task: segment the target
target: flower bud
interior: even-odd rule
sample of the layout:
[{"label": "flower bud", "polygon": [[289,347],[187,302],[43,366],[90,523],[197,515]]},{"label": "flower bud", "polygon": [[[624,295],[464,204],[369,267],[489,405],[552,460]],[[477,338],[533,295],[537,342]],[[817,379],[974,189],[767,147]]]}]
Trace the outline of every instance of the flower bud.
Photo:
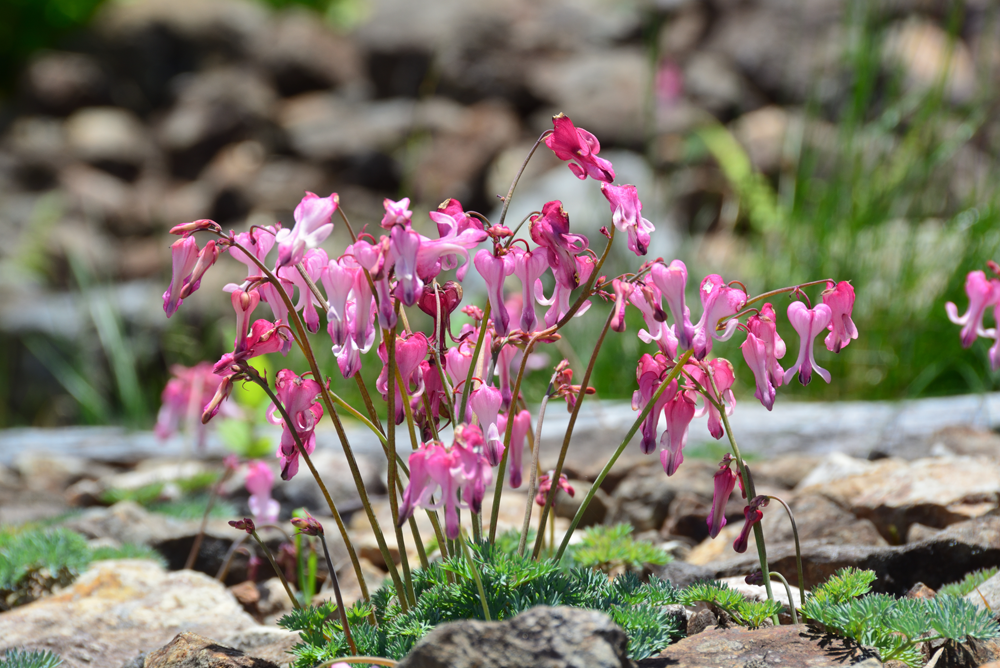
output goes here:
[{"label": "flower bud", "polygon": [[749,585],[758,585],[758,586],[763,584],[763,575],[762,571],[758,569],[754,571],[745,577],[745,583]]},{"label": "flower bud", "polygon": [[211,401],[205,407],[201,418],[202,424],[206,424],[218,413],[222,403],[232,393],[234,386],[231,376],[226,376],[219,385],[217,390]]},{"label": "flower bud", "polygon": [[229,525],[237,529],[246,531],[246,533],[251,534],[255,533],[255,524],[251,518],[243,518],[242,520],[238,520],[229,521]]},{"label": "flower bud", "polygon": [[324,531],[322,525],[314,518],[310,516],[304,518],[294,517],[289,521],[303,534],[311,536],[324,536]]},{"label": "flower bud", "polygon": [[221,233],[221,226],[217,223],[208,219],[201,219],[194,221],[174,226],[170,229],[169,233],[174,235],[187,236],[198,231],[209,230],[217,233]]}]

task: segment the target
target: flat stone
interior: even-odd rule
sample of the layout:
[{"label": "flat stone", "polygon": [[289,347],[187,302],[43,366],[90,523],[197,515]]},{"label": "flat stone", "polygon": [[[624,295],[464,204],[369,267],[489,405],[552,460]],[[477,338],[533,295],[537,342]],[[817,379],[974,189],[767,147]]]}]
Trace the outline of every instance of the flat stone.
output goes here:
[{"label": "flat stone", "polygon": [[170,643],[146,656],[143,668],[277,668],[277,664],[260,658],[247,656],[242,651],[220,645],[215,641],[190,632],[181,632]]},{"label": "flat stone", "polygon": [[254,620],[244,612],[223,585],[200,573],[189,571],[168,572],[153,562],[138,560],[98,561],[71,586],[57,594],[0,614],[0,650],[21,646],[53,651],[62,656],[65,666],[72,668],[98,665],[117,666],[139,654],[158,648],[182,631],[220,637],[256,627]]},{"label": "flat stone", "polygon": [[528,666],[535,668],[623,668],[631,663],[625,655],[627,635],[604,613],[565,606],[554,607],[538,606],[504,622],[486,622],[466,620],[442,625],[423,638],[399,664],[399,668],[471,668],[485,666],[493,668],[522,668]]},{"label": "flat stone", "polygon": [[709,628],[698,634],[681,640],[667,648],[657,658],[645,660],[639,664],[644,668],[680,665],[686,668],[744,668],[756,660],[763,660],[762,665],[808,666],[816,668],[831,668],[851,665],[882,666],[873,650],[865,650],[842,638],[815,633],[805,625],[799,624],[749,630],[739,627],[725,629]]}]

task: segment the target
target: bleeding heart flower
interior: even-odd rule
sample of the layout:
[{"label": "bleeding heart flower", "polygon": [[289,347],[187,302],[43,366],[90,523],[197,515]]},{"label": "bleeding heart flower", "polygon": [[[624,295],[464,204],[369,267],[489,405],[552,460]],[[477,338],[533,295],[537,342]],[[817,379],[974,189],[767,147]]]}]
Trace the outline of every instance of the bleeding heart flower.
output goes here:
[{"label": "bleeding heart flower", "polygon": [[789,305],[787,313],[790,322],[800,337],[800,347],[798,357],[794,365],[785,371],[784,380],[786,384],[797,374],[802,385],[809,384],[814,369],[828,384],[831,379],[829,372],[819,367],[815,361],[813,351],[813,341],[827,326],[831,322],[832,314],[830,307],[825,304],[818,304],[814,309],[809,309],[804,303],[797,301]]},{"label": "bleeding heart flower", "polygon": [[568,168],[580,179],[585,179],[588,175],[596,180],[609,183],[614,181],[615,175],[612,164],[608,161],[597,156],[600,150],[600,144],[595,136],[585,130],[575,127],[570,118],[560,113],[553,117],[554,132],[545,139],[546,144],[560,160],[571,161]]}]

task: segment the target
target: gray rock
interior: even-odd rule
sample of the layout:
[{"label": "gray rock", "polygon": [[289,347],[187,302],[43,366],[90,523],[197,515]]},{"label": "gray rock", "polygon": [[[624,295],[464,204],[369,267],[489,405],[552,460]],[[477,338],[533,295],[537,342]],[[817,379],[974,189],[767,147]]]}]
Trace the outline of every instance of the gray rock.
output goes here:
[{"label": "gray rock", "polygon": [[40,107],[47,112],[59,114],[67,114],[81,107],[108,103],[110,96],[109,82],[99,63],[93,57],[80,53],[51,51],[38,54],[29,64],[25,76],[26,94]]},{"label": "gray rock", "polygon": [[223,646],[211,639],[189,632],[182,632],[166,645],[148,654],[145,659],[144,668],[278,668],[276,663],[248,655],[237,649]]},{"label": "gray rock", "polygon": [[987,609],[993,611],[1000,609],[1000,574],[997,574],[987,580],[976,589],[965,596],[965,599],[971,602],[978,607]]},{"label": "gray rock", "polygon": [[141,122],[131,112],[115,107],[92,107],[78,110],[67,119],[65,127],[66,136],[69,148],[80,159],[91,162],[108,161],[137,165],[149,154],[149,147],[146,132]]},{"label": "gray rock", "polygon": [[325,93],[308,93],[291,99],[283,105],[278,114],[278,121],[288,134],[292,147],[301,155],[312,160],[330,160],[380,150],[385,151],[397,145],[411,128],[414,103],[408,100],[398,99],[367,103],[353,102],[336,95]]},{"label": "gray rock", "polygon": [[704,500],[705,516],[712,497],[712,478],[718,465],[701,460],[686,461],[674,475],[668,478],[663,471],[659,462],[635,469],[625,477],[612,494],[613,505],[606,523],[629,522],[639,531],[661,528],[671,512],[671,505],[682,494]]},{"label": "gray rock", "polygon": [[631,664],[625,653],[627,638],[625,632],[603,613],[564,606],[554,607],[539,606],[504,622],[493,623],[468,620],[445,624],[424,637],[398,665],[402,668],[470,668],[489,665],[493,668],[521,668],[527,666],[538,668],[625,668]]}]

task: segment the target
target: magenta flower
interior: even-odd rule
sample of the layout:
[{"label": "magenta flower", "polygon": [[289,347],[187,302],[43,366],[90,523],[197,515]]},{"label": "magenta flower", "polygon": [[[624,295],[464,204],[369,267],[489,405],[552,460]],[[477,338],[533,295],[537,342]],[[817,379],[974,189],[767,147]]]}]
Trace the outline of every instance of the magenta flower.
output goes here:
[{"label": "magenta flower", "polygon": [[692,339],[695,359],[702,360],[711,352],[713,340],[726,341],[733,335],[739,323],[735,318],[728,320],[724,332],[720,333],[716,329],[720,320],[738,313],[746,303],[746,294],[741,290],[728,287],[721,276],[712,274],[705,277],[700,285],[700,295],[703,307],[702,317],[694,328]]},{"label": "magenta flower", "polygon": [[984,271],[973,271],[968,274],[965,285],[965,290],[969,300],[969,306],[965,314],[959,317],[956,305],[952,302],[946,303],[945,307],[950,321],[955,324],[962,325],[961,334],[961,340],[963,347],[970,347],[977,337],[985,334],[982,321],[986,308],[1000,301],[1000,282],[996,279],[987,279]]},{"label": "magenta flower", "polygon": [[458,453],[463,477],[466,482],[462,491],[462,499],[471,511],[477,514],[481,513],[486,486],[492,483],[492,469],[483,451],[483,434],[476,425],[460,425],[456,430],[456,442],[454,448]]},{"label": "magenta flower", "polygon": [[994,319],[996,327],[986,331],[987,336],[991,335],[996,340],[989,350],[988,355],[992,372],[1000,369],[1000,303],[994,309]]},{"label": "magenta flower", "polygon": [[667,266],[657,263],[652,266],[649,276],[652,282],[666,300],[674,322],[674,332],[678,341],[678,345],[681,350],[689,350],[693,348],[694,328],[690,320],[690,312],[685,303],[685,293],[688,276],[686,265],[680,260],[675,259]]},{"label": "magenta flower", "polygon": [[[279,269],[277,273],[283,282],[298,289],[299,298],[295,306],[296,311],[301,311],[304,324],[309,332],[314,333],[319,330],[319,316],[316,308],[317,302],[308,285],[296,267],[287,266]],[[329,258],[324,250],[317,248],[306,252],[301,261],[309,278],[315,284],[320,280],[324,271],[329,263]],[[290,297],[292,293],[289,288],[288,292]]]},{"label": "magenta flower", "polygon": [[553,117],[554,132],[545,139],[546,144],[560,160],[568,161],[570,170],[581,180],[589,175],[596,180],[609,183],[614,181],[615,175],[611,162],[596,156],[600,150],[600,144],[596,137],[589,132],[575,127],[570,118],[560,113]]},{"label": "magenta flower", "polygon": [[694,402],[688,397],[687,392],[680,391],[663,407],[666,420],[666,429],[660,440],[661,447],[660,458],[663,467],[668,476],[672,475],[676,472],[683,461],[683,449],[686,445],[690,423],[695,415],[696,407]]},{"label": "magenta flower", "polygon": [[396,295],[405,306],[414,306],[423,288],[423,282],[417,272],[418,254],[421,243],[421,235],[402,226],[394,226],[391,232],[390,248],[394,259],[394,265],[397,282]]},{"label": "magenta flower", "polygon": [[[395,259],[390,249],[390,241],[388,237],[382,236],[376,244],[370,244],[360,239],[347,249],[354,257],[360,266],[368,271],[375,288],[378,299],[378,320],[381,327],[388,330],[396,326],[397,319],[392,301],[389,280],[389,274]],[[364,313],[363,308],[360,312]]]},{"label": "magenta flower", "polygon": [[858,335],[857,329],[851,318],[855,297],[854,289],[849,282],[842,281],[836,284],[827,282],[827,288],[822,295],[823,303],[830,307],[832,315],[828,328],[830,332],[825,339],[826,348],[836,354],[853,339],[857,339]]},{"label": "magenta flower", "polygon": [[235,350],[231,353],[226,353],[213,367],[214,372],[218,374],[225,373],[240,362],[265,354],[284,351],[292,339],[287,326],[280,321],[271,322],[260,318],[250,328],[250,333],[244,338],[243,350]]},{"label": "magenta flower", "polygon": [[761,308],[758,315],[750,316],[747,321],[747,328],[758,340],[764,344],[765,368],[771,384],[775,387],[783,385],[784,370],[777,360],[782,359],[786,353],[786,345],[777,332],[776,321],[776,314],[773,307],[770,303],[765,303]]},{"label": "magenta flower", "polygon": [[481,384],[479,388],[470,393],[469,404],[476,415],[485,438],[485,455],[491,466],[498,466],[504,450],[503,440],[499,432],[497,421],[502,399],[500,391],[491,386]]},{"label": "magenta flower", "polygon": [[390,229],[395,226],[402,226],[406,228],[410,227],[413,212],[409,210],[410,198],[404,198],[398,201],[393,201],[387,198],[383,202],[385,213],[381,222],[381,228]]},{"label": "magenta flower", "polygon": [[[509,464],[510,474],[509,481],[512,488],[518,488],[522,485],[523,473],[523,456],[524,448],[531,425],[531,414],[525,410],[521,410],[514,417],[510,445]],[[504,434],[507,427],[508,414],[498,416],[497,426],[500,433]]]},{"label": "magenta flower", "polygon": [[[464,212],[460,203],[453,198],[444,202],[436,212],[430,212],[429,217],[436,223],[440,237],[437,241],[421,236],[421,246],[418,254],[417,273],[424,282],[429,282],[441,272],[457,268],[456,275],[458,281],[462,281],[469,266],[469,252],[488,237],[480,221]],[[464,258],[464,262],[459,266],[459,258]]]},{"label": "magenta flower", "polygon": [[[660,386],[662,377],[667,371],[664,356],[645,354],[639,360],[636,373],[639,389],[633,393],[632,402],[632,409],[641,412],[649,403]],[[642,437],[640,447],[643,454],[648,454],[654,451],[656,447],[657,428],[664,406],[673,399],[677,389],[677,382],[675,379],[663,392],[647,415],[641,426]]]},{"label": "magenta flower", "polygon": [[776,391],[771,379],[768,367],[768,362],[765,343],[759,340],[752,332],[748,332],[747,337],[741,348],[745,361],[755,376],[756,389],[754,395],[768,411],[772,410],[776,395]]},{"label": "magenta flower", "polygon": [[522,251],[518,248],[514,249],[514,273],[521,282],[522,286],[522,308],[520,322],[520,327],[522,331],[529,334],[535,331],[537,322],[534,297],[535,287],[540,278],[549,267],[546,252],[536,251]]},{"label": "magenta flower", "polygon": [[[705,372],[700,368],[693,365],[686,367],[688,375],[702,386],[712,400],[723,405],[726,410],[726,415],[731,415],[735,407],[735,398],[731,388],[735,380],[734,370],[731,363],[722,358],[715,358],[706,363],[718,389],[718,393]],[[718,408],[710,401],[705,400],[705,405],[696,415],[701,415],[707,412],[709,416],[707,424],[710,433],[715,439],[720,439],[725,433]]]},{"label": "magenta flower", "polygon": [[182,290],[189,282],[196,265],[198,263],[199,251],[196,240],[192,237],[186,237],[176,241],[171,245],[172,267],[172,281],[163,295],[163,309],[169,319],[178,309],[182,301]]},{"label": "magenta flower", "polygon": [[259,303],[260,299],[259,293],[255,290],[245,291],[238,288],[231,293],[231,302],[237,317],[236,332],[236,338],[234,342],[234,352],[239,353],[244,352],[248,347],[248,337],[249,317]]},{"label": "magenta flower", "polygon": [[731,469],[732,456],[727,454],[723,459],[718,470],[714,475],[713,484],[713,501],[707,520],[710,531],[709,532],[711,538],[716,538],[727,522],[725,515],[725,508],[737,481],[737,475]]},{"label": "magenta flower", "polygon": [[[655,342],[659,345],[664,335],[666,327],[665,323],[666,315],[662,307],[662,296],[660,291],[653,282],[651,277],[648,275],[634,285],[633,289],[628,296],[628,301],[639,310],[643,318],[646,328],[639,331],[637,336],[645,343]],[[673,358],[675,354],[664,352],[668,357]]]},{"label": "magenta flower", "polygon": [[572,289],[577,287],[581,282],[578,277],[575,256],[586,250],[589,245],[588,239],[582,235],[569,233],[569,218],[559,200],[547,202],[543,207],[541,214],[536,214],[529,219],[531,238],[541,247],[545,249],[549,265],[555,275],[557,284]]},{"label": "magenta flower", "polygon": [[291,229],[285,228],[278,231],[275,238],[279,253],[276,268],[294,265],[302,260],[307,250],[317,248],[330,234],[333,230],[332,216],[339,204],[339,197],[335,192],[324,199],[308,191],[294,211],[295,226]]},{"label": "magenta flower", "polygon": [[499,377],[499,383],[502,400],[501,409],[505,411],[509,409],[512,399],[511,374],[511,367],[515,360],[521,352],[516,346],[508,343],[503,345],[497,355],[496,371]]},{"label": "magenta flower", "polygon": [[315,426],[323,415],[323,407],[316,401],[321,392],[321,386],[316,380],[298,376],[290,369],[282,369],[276,376],[275,384],[276,390],[275,394],[289,416],[293,424],[288,426],[277,410],[277,406],[273,405],[267,410],[267,418],[273,424],[282,426],[283,430],[277,457],[281,458],[281,478],[288,481],[295,476],[299,467],[299,452],[292,430],[297,433],[307,454],[311,454],[315,448]]},{"label": "magenta flower", "polygon": [[613,223],[619,231],[628,233],[628,248],[638,256],[646,255],[650,241],[650,235],[655,229],[652,223],[641,216],[642,204],[638,197],[636,185],[613,186],[608,183],[601,183],[601,191],[609,202],[613,218]]},{"label": "magenta flower", "polygon": [[423,312],[432,317],[434,324],[434,333],[431,339],[436,339],[439,351],[444,351],[446,347],[446,336],[451,334],[451,327],[450,316],[458,307],[462,301],[463,291],[461,284],[455,281],[448,281],[441,285],[425,285],[418,300],[417,305]]},{"label": "magenta flower", "polygon": [[611,324],[611,329],[618,332],[622,332],[626,331],[625,313],[627,300],[634,288],[633,284],[617,279],[613,279],[612,286],[615,295],[614,308],[614,317]]},{"label": "magenta flower", "polygon": [[505,278],[513,273],[515,269],[513,258],[508,255],[498,257],[484,249],[477,252],[474,259],[475,266],[486,283],[494,328],[498,336],[505,337],[509,332],[509,315],[505,306],[503,296],[503,283]]},{"label": "magenta flower", "polygon": [[[246,248],[263,264],[267,265],[266,258],[275,243],[275,231],[273,227],[269,226],[265,228],[256,228],[248,232],[240,233],[235,236],[237,243]],[[258,286],[257,290],[260,294],[262,301],[268,304],[275,319],[287,322],[288,316],[287,309],[278,291],[270,282]],[[238,248],[230,247],[229,252],[232,257],[246,266],[248,270],[248,278],[252,276],[261,277],[261,269]],[[278,277],[286,291],[291,291],[292,284]],[[282,352],[287,352],[287,348]]]},{"label": "magenta flower", "polygon": [[738,553],[742,553],[747,550],[750,531],[752,530],[754,524],[758,522],[762,518],[763,514],[759,507],[765,505],[767,501],[766,497],[759,496],[754,499],[744,508],[745,522],[741,532],[733,544],[734,550]]},{"label": "magenta flower", "polygon": [[[210,362],[202,362],[190,368],[179,365],[171,366],[172,378],[168,381],[161,395],[161,405],[154,430],[159,439],[167,439],[177,432],[179,427],[186,425],[193,425],[195,432],[195,441],[199,450],[203,447],[207,431],[200,419],[204,409],[212,400],[214,395],[223,381],[223,377],[215,374]],[[229,415],[238,415],[238,410],[233,407],[225,412]]]},{"label": "magenta flower", "polygon": [[[537,303],[550,306],[544,317],[544,321],[547,327],[552,327],[568,313],[570,308],[570,298],[574,288],[557,280],[551,298],[545,299],[541,282],[537,281],[535,287],[535,298]],[[581,254],[572,259],[576,267],[576,278],[581,284],[588,281],[595,268],[596,261],[590,254]],[[576,312],[573,317],[580,317],[588,311],[592,303],[587,299]]]},{"label": "magenta flower", "polygon": [[827,326],[831,322],[832,314],[830,307],[825,304],[818,304],[812,309],[807,308],[804,303],[796,301],[789,305],[787,312],[788,318],[793,327],[800,336],[800,347],[798,357],[794,365],[785,371],[784,380],[785,385],[794,377],[797,371],[801,384],[805,385],[810,382],[814,369],[828,384],[831,379],[830,373],[817,365],[814,358],[813,349],[813,341]]},{"label": "magenta flower", "polygon": [[348,336],[347,303],[354,285],[355,275],[361,271],[352,258],[346,256],[340,260],[330,260],[320,274],[320,278],[326,294],[328,309],[327,313],[328,327],[328,332],[335,347],[344,346]]},{"label": "magenta flower", "polygon": [[[554,476],[554,470],[550,470],[547,474],[540,475],[538,480],[539,486],[535,499],[536,504],[540,506],[544,506],[548,495],[552,488],[552,479]],[[561,474],[557,483],[557,495],[560,488],[572,497],[575,496],[575,490],[569,483],[565,474]]]},{"label": "magenta flower", "polygon": [[[428,339],[422,332],[416,332],[409,335],[401,333],[395,337],[395,363],[409,398],[420,397],[424,389],[423,380],[420,374],[420,364],[428,354]],[[381,393],[384,400],[388,400],[389,383],[388,376],[388,354],[384,340],[378,347],[377,352],[383,363],[383,367],[376,381],[376,389]],[[400,425],[405,418],[405,408],[397,379],[393,378],[392,383],[395,393],[395,423]]]},{"label": "magenta flower", "polygon": [[269,524],[277,521],[280,508],[279,503],[270,496],[274,481],[274,475],[270,468],[262,461],[258,460],[249,461],[245,485],[250,494],[248,501],[249,508],[255,522],[259,524]]}]

